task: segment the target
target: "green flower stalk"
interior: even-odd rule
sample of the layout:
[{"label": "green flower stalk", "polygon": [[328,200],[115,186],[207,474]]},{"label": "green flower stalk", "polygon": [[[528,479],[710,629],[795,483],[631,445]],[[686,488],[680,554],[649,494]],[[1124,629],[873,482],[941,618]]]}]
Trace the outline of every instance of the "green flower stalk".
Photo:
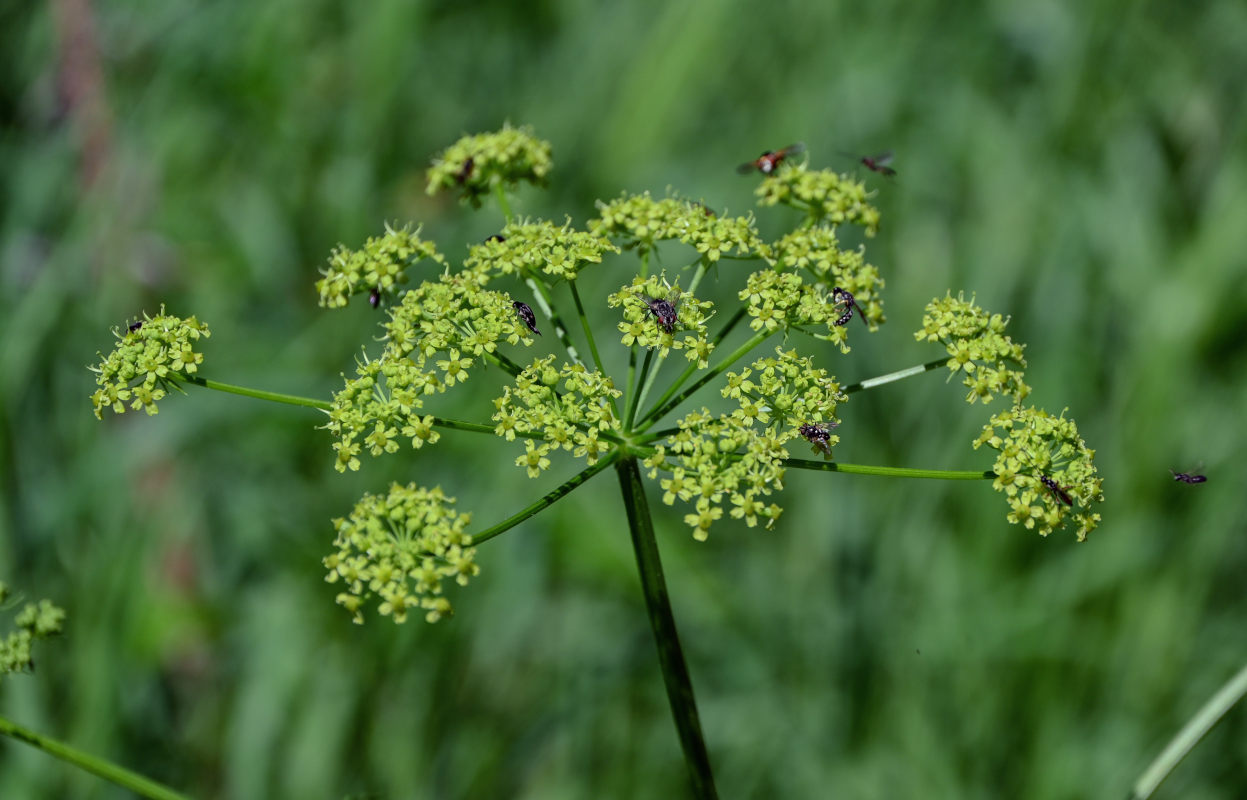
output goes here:
[{"label": "green flower stalk", "polygon": [[194,374],[203,360],[203,355],[194,349],[195,343],[210,336],[209,328],[192,316],[185,319],[165,315],[163,305],[160,314],[154,317],[144,315],[143,319],[130,325],[124,334],[115,328],[112,333],[120,341],[115,349],[96,366],[91,368],[97,375],[98,388],[91,397],[96,417],[102,420],[104,409],[110,409],[117,414],[142,408],[151,416],[158,412],[157,404],[176,384],[177,377]]},{"label": "green flower stalk", "polygon": [[1031,407],[1015,407],[1011,410],[994,415],[974,443],[975,450],[984,445],[999,451],[993,469],[995,476],[992,488],[1005,494],[1011,510],[1006,519],[1013,524],[1020,523],[1044,536],[1067,525],[1072,526],[1078,541],[1082,541],[1101,521],[1100,515],[1089,510],[1091,502],[1103,502],[1101,481],[1094,465],[1094,451],[1087,448],[1073,420],[1057,417]]}]

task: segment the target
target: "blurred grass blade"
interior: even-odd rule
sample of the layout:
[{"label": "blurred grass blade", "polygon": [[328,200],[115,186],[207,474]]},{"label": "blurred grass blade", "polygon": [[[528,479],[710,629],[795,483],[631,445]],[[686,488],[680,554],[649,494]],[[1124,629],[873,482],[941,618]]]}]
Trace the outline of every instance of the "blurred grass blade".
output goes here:
[{"label": "blurred grass blade", "polygon": [[1247,692],[1247,664],[1215,694],[1182,729],[1142,775],[1136,783],[1128,800],[1144,800],[1150,796],[1194,747]]}]

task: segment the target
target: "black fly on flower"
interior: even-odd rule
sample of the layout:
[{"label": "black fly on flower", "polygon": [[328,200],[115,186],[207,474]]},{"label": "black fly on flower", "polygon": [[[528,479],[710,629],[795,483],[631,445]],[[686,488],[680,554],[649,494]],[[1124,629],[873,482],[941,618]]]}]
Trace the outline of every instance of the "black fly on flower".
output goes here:
[{"label": "black fly on flower", "polygon": [[513,301],[512,305],[520,319],[531,332],[541,335],[540,331],[537,328],[535,315],[530,306],[520,301]]},{"label": "black fly on flower", "polygon": [[1038,479],[1052,494],[1058,500],[1068,506],[1072,507],[1074,503],[1073,499],[1067,491],[1065,487],[1060,486],[1055,480],[1048,476],[1041,474]]},{"label": "black fly on flower", "polygon": [[381,300],[381,294],[377,288],[373,288],[370,292],[368,300],[371,307],[375,309],[379,307]]},{"label": "black fly on flower", "polygon": [[831,455],[830,439],[831,435],[831,430],[839,426],[839,421],[831,421],[809,422],[801,425],[798,429],[799,434],[814,446],[815,451],[827,456]]},{"label": "black fly on flower", "polygon": [[144,324],[142,320],[138,320],[133,322],[128,325],[128,332],[132,333],[137,331],[142,328],[143,324]]},{"label": "black fly on flower", "polygon": [[659,328],[667,334],[673,334],[678,320],[677,309],[680,297],[680,291],[678,286],[671,289],[666,299],[659,299],[646,296],[643,298],[652,314],[656,317]]},{"label": "black fly on flower", "polygon": [[834,321],[834,325],[839,326],[845,325],[852,319],[854,310],[856,309],[862,322],[869,326],[864,312],[856,302],[854,296],[848,291],[839,287],[833,287],[832,298],[834,305],[844,307],[841,315]]}]

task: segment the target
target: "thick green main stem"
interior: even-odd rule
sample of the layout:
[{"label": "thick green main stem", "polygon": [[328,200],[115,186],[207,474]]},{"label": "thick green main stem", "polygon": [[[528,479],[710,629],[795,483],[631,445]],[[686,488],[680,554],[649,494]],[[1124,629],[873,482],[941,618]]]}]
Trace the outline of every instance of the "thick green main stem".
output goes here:
[{"label": "thick green main stem", "polygon": [[717,795],[688,670],[679,641],[638,463],[633,455],[616,463],[647,610],[656,642],[661,669],[678,734],[690,774],[694,797],[700,800],[714,800]]},{"label": "thick green main stem", "polygon": [[103,759],[83,752],[50,738],[35,733],[7,719],[0,717],[0,734],[28,744],[66,762],[144,797],[154,800],[188,800],[185,796],[156,782]]},{"label": "thick green main stem", "polygon": [[1227,712],[1247,694],[1247,667],[1246,665],[1215,694],[1179,732],[1136,782],[1128,800],[1147,800],[1160,785],[1194,747],[1223,717]]}]

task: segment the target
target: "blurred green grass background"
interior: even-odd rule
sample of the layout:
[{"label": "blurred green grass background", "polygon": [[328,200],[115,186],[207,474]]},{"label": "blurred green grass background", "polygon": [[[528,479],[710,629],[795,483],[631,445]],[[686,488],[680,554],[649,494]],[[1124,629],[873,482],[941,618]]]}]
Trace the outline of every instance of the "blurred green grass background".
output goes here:
[{"label": "blurred green grass background", "polygon": [[[450,432],[432,451],[367,461],[361,473],[339,477],[317,414],[202,391],[166,400],[158,417],[92,418],[88,366],[112,341],[107,329],[160,306],[209,321],[205,375],[279,391],[329,396],[378,319],[366,306],[332,314],[316,309],[312,282],[334,244],[358,245],[387,221],[415,221],[454,259],[501,224],[495,208],[474,212],[422,191],[429,156],[462,134],[527,123],[555,145],[550,190],[522,190],[516,211],[585,223],[597,198],[669,187],[739,213],[751,208],[753,180],[734,175],[735,164],[801,139],[816,166],[853,167],[835,152],[896,150],[899,180],[875,183],[885,225],[867,252],[886,277],[887,326],[843,358],[826,349],[818,358],[847,383],[938,356],[912,340],[924,303],[951,288],[1013,317],[1012,334],[1027,344],[1034,403],[1075,416],[1105,475],[1104,525],[1083,546],[1064,535],[1042,540],[1005,522],[1006,504],[984,483],[902,482],[846,475],[790,474],[782,523],[770,533],[725,524],[703,545],[652,495],[670,585],[723,797],[1120,798],[1173,733],[1247,659],[1242,415],[1247,406],[1247,111],[1247,5],[1229,0],[1186,6],[1158,3],[641,3],[177,2],[57,0],[0,6],[0,578],[68,609],[68,634],[40,652],[37,674],[0,685],[2,714],[201,797],[553,798],[682,796],[687,782],[656,663],[614,478],[608,474],[481,550],[482,576],[453,596],[458,613],[445,623],[353,626],[322,579],[333,518],[392,479],[439,483],[486,526],[573,473],[571,461],[536,483],[511,466],[514,447]],[[988,468],[990,458],[969,445],[988,415],[934,374],[857,396],[844,410],[842,461],[950,468]],[[1237,707],[1164,785],[1158,797],[1229,798],[1247,796],[1247,709]],[[11,741],[0,742],[0,798],[115,798],[126,793]],[[1203,461],[1207,485],[1174,485],[1167,472]],[[792,220],[770,208],[758,220],[771,236]],[[601,287],[623,284],[633,261],[620,259]]]}]

